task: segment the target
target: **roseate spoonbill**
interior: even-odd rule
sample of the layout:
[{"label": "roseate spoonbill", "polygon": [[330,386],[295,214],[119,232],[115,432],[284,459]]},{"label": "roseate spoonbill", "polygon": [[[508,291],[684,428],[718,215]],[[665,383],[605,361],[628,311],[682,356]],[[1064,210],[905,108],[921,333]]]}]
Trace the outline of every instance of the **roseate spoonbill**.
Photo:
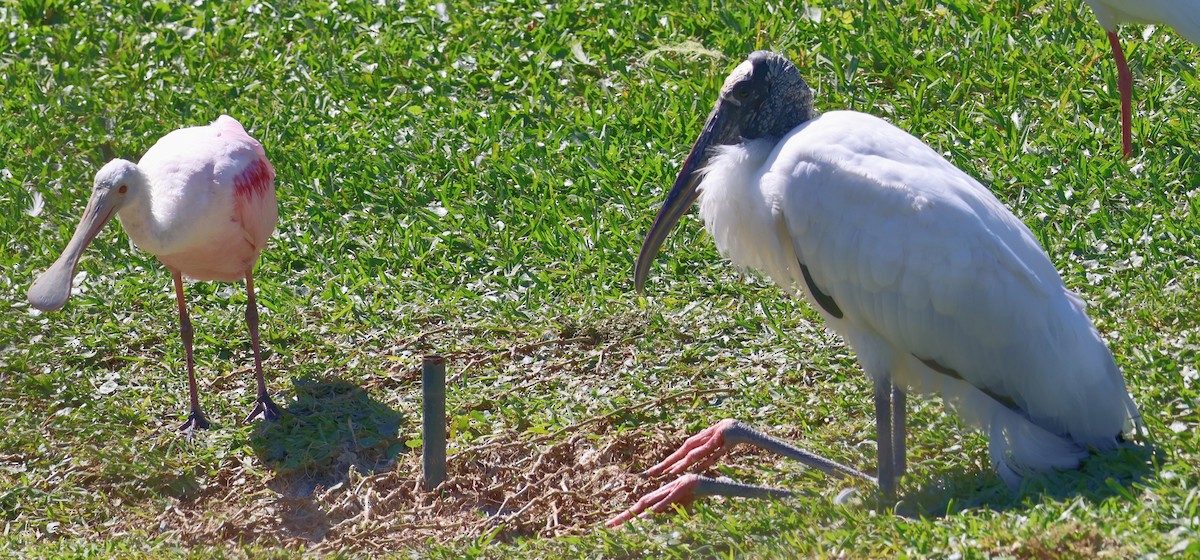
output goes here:
[{"label": "roseate spoonbill", "polygon": [[[814,112],[811,91],[790,61],[778,54],[758,50],[732,71],[642,246],[636,266],[635,285],[642,292],[652,259],[672,228],[698,198],[702,219],[720,251],[737,265],[762,270],[786,291],[799,290],[856,352],[862,368],[874,384],[878,478],[816,456],[732,420],[724,420],[690,438],[679,450],[646,472],[679,474],[696,463],[706,468],[733,445],[747,442],[804,462],[827,473],[876,481],[885,499],[894,497],[895,480],[905,471],[905,402],[907,391],[936,392],[964,419],[989,434],[992,465],[1010,486],[1030,471],[1076,467],[1091,449],[1110,449],[1141,420],[1110,352],[1085,313],[1083,300],[1068,290],[1033,234],[984,187],[911,135],[874,116],[851,111]],[[789,492],[686,475],[643,498],[607,524],[614,527],[646,511],[660,512],[703,495],[778,496]]]},{"label": "roseate spoonbill", "polygon": [[194,373],[193,332],[184,297],[183,275],[199,280],[245,281],[248,300],[245,314],[253,349],[257,387],[256,406],[245,421],[261,416],[270,421],[279,417],[279,410],[268,394],[263,375],[253,275],[253,268],[274,229],[278,218],[274,183],[275,173],[260,142],[249,136],[238,121],[224,114],[210,125],[178,129],[161,138],[136,164],[120,158],[109,162],[96,174],[92,194],[74,234],[61,255],[30,287],[27,298],[34,307],[47,311],[60,309],[70,296],[72,279],[84,250],[113,216],[117,215],[131,240],[140,248],[155,255],[172,272],[188,371],[190,414],[180,431],[210,427],[200,406]]},{"label": "roseate spoonbill", "polygon": [[1119,23],[1154,23],[1171,25],[1181,36],[1200,46],[1200,0],[1085,0],[1106,32],[1118,72],[1118,87],[1121,98],[1122,148],[1124,157],[1130,157],[1132,153],[1132,76],[1119,41],[1117,29]]}]

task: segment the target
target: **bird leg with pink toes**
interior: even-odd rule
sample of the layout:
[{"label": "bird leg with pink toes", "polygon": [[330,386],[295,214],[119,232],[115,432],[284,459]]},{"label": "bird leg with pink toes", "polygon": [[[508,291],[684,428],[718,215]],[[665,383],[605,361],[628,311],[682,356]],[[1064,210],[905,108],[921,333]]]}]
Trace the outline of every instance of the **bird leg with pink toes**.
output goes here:
[{"label": "bird leg with pink toes", "polygon": [[[634,268],[634,288],[643,292],[654,258],[671,231],[695,202],[720,252],[742,268],[756,269],[810,304],[856,353],[864,372],[874,383],[878,486],[884,502],[890,501],[905,467],[905,392],[908,387],[934,389],[969,423],[992,435],[990,459],[1004,481],[1015,489],[1025,472],[1077,467],[1090,450],[1113,449],[1141,429],[1141,418],[1109,349],[1087,315],[1083,300],[1069,290],[1033,234],[987,189],[915,137],[876,117],[852,111],[816,112],[812,91],[791,62],[777,53],[757,50],[730,72],[703,127],[645,237]],[[650,473],[679,473],[693,465],[710,465],[723,451],[740,442],[751,443],[836,475],[876,480],[728,420],[694,438]],[[708,494],[779,496],[783,492],[759,487],[721,487],[690,476],[652,494],[609,522],[610,526]],[[1195,15],[1199,0],[1165,0],[1156,6]],[[1109,31],[1117,25],[1103,8],[1109,0],[1087,0]]]},{"label": "bird leg with pink toes", "polygon": [[[691,437],[676,451],[659,463],[644,471],[641,475],[681,474],[693,466],[699,471],[706,470],[737,444],[746,443],[801,462],[832,476],[857,478],[880,486],[882,500],[893,500],[895,480],[904,473],[905,392],[886,383],[878,383],[876,389],[877,417],[885,420],[877,423],[877,438],[880,466],[878,479],[855,469],[830,460],[758,431],[734,419],[725,419]],[[607,527],[616,527],[634,518],[667,511],[674,506],[687,507],[697,498],[714,495],[750,498],[785,498],[795,494],[788,490],[714,479],[694,474],[687,474],[644,496],[630,508],[606,522]]]}]

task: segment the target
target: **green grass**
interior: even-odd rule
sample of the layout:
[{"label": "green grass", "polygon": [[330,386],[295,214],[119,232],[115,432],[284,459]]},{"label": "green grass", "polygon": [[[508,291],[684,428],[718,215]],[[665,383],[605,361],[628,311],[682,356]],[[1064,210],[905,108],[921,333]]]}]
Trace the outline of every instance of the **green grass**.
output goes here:
[{"label": "green grass", "polygon": [[[1200,550],[1197,350],[1200,346],[1200,114],[1200,51],[1162,26],[1143,41],[1140,27],[1122,32],[1135,81],[1135,158],[1121,161],[1115,72],[1102,31],[1082,3],[1072,1],[812,2],[808,19],[789,4],[453,1],[439,9],[424,2],[149,2],[121,8],[48,0],[4,0],[0,2],[0,269],[0,552],[60,557],[292,557],[299,548],[317,555],[415,553],[437,556],[641,557],[1120,557]],[[604,531],[595,522],[549,539],[496,530],[405,542],[405,524],[336,526],[361,514],[330,497],[409,476],[420,434],[418,356],[434,349],[450,356],[451,453],[474,448],[499,435],[546,446],[580,435],[600,444],[631,434],[681,434],[731,415],[854,465],[874,465],[868,386],[852,355],[807,306],[722,261],[693,214],[669,240],[642,298],[631,289],[635,251],[730,67],[758,47],[781,51],[797,62],[824,110],[849,108],[878,114],[916,135],[983,182],[1032,228],[1108,340],[1157,443],[1157,454],[1095,458],[1082,472],[1052,475],[1011,496],[989,470],[985,438],[960,426],[935,399],[913,399],[910,466],[896,514],[831,504],[841,485],[771,459],[732,461],[724,472],[737,479],[793,487],[807,496],[786,502],[704,501],[686,515],[662,516],[625,531]],[[264,144],[277,172],[281,222],[256,274],[271,388],[294,414],[276,426],[240,426],[254,393],[241,285],[189,284],[203,402],[217,428],[188,442],[175,435],[187,397],[168,273],[111,225],[87,253],[82,288],[61,312],[37,314],[24,303],[27,286],[57,255],[74,228],[96,170],[110,157],[138,158],[162,133],[211,120],[223,111],[236,117]],[[651,444],[617,463],[630,474],[668,450]],[[305,530],[295,510],[327,519],[327,532]],[[177,511],[204,529],[191,534],[173,517]],[[602,519],[621,506],[602,502],[589,519]]]}]

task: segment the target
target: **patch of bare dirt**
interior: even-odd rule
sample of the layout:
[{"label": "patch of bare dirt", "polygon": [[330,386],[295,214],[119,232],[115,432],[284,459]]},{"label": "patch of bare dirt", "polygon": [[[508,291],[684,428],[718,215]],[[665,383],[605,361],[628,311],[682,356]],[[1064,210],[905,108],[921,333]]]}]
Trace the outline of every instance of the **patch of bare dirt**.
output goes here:
[{"label": "patch of bare dirt", "polygon": [[680,438],[625,433],[594,440],[579,434],[556,444],[536,444],[509,433],[449,458],[447,480],[432,493],[422,490],[420,454],[412,453],[398,457],[396,467],[364,477],[352,469],[346,480],[328,487],[315,487],[309,477],[277,477],[271,489],[253,489],[233,480],[212,486],[194,500],[180,503],[159,515],[157,522],[161,531],[175,534],[186,545],[238,542],[331,551],[382,552],[491,534],[498,540],[578,534],[599,528],[606,519],[662,484],[662,480],[641,478],[635,473],[679,444]]}]

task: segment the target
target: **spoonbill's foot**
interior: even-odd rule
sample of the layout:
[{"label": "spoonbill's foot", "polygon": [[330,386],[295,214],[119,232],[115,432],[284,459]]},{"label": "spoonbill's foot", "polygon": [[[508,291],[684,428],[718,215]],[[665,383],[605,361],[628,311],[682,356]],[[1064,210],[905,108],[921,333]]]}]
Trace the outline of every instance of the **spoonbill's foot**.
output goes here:
[{"label": "spoonbill's foot", "polygon": [[681,474],[693,465],[700,464],[697,470],[703,470],[714,464],[731,447],[725,440],[725,432],[738,424],[738,420],[726,419],[692,436],[676,451],[661,462],[651,467],[641,474],[648,476],[666,473],[675,474]]},{"label": "spoonbill's foot", "polygon": [[675,505],[686,507],[692,503],[697,497],[695,491],[704,479],[698,475],[692,474],[687,474],[646,495],[627,510],[609,520],[605,523],[606,527],[613,528],[635,518],[645,517],[652,513],[663,513]]},{"label": "spoonbill's foot", "polygon": [[198,429],[202,429],[206,430],[210,428],[210,424],[201,411],[192,411],[189,415],[187,420],[177,428],[178,432],[189,434]]},{"label": "spoonbill's foot", "polygon": [[243,421],[245,423],[249,423],[260,417],[267,422],[274,422],[280,418],[281,414],[278,408],[268,395],[263,395],[258,398],[255,407]]}]

